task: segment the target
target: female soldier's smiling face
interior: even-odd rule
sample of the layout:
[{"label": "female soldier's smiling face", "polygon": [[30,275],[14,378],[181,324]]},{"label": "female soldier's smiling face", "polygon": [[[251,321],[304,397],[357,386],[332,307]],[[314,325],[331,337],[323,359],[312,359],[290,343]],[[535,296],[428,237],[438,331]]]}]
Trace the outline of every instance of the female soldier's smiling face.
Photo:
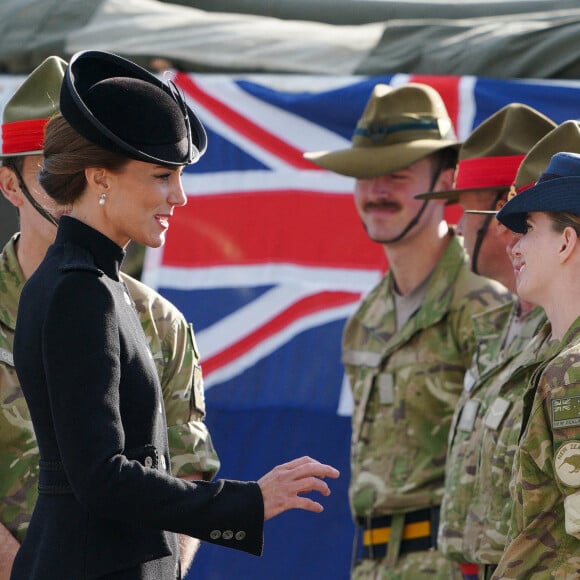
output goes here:
[{"label": "female soldier's smiling face", "polygon": [[549,282],[556,279],[552,276],[552,271],[559,262],[558,254],[562,241],[562,234],[554,230],[551,218],[544,212],[530,212],[526,218],[527,231],[520,237],[511,250],[512,253],[517,292],[522,299],[541,305],[545,305],[545,298],[548,294]]}]

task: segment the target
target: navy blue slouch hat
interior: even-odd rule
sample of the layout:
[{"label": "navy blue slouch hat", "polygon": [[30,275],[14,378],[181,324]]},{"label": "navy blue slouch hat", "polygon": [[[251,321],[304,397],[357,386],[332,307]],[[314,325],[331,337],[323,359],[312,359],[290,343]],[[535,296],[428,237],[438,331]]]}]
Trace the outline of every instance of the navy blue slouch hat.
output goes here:
[{"label": "navy blue slouch hat", "polygon": [[531,212],[562,212],[580,215],[580,154],[565,152],[560,152],[552,156],[547,167],[534,185],[515,196],[503,206],[496,216],[499,221],[511,230],[517,233],[526,233],[526,215]]},{"label": "navy blue slouch hat", "polygon": [[80,135],[93,143],[116,153],[136,160],[172,166],[179,166],[196,162],[205,151],[207,143],[206,133],[200,121],[185,101],[180,91],[172,81],[164,82],[143,68],[117,55],[108,52],[88,50],[76,53],[71,59],[64,76],[60,94],[60,109],[63,116]]}]

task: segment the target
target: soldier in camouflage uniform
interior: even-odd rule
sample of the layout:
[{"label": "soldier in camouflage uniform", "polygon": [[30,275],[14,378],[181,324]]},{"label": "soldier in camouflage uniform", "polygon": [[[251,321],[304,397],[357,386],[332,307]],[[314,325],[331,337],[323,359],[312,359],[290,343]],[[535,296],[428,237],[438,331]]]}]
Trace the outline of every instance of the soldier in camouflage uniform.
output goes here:
[{"label": "soldier in camouflage uniform", "polygon": [[344,329],[343,361],[352,389],[354,401],[352,428],[350,501],[353,517],[358,527],[351,578],[358,580],[395,579],[419,580],[461,578],[458,568],[436,550],[439,507],[442,497],[445,460],[450,423],[474,349],[472,318],[480,312],[505,302],[511,296],[502,285],[472,273],[461,241],[444,221],[444,201],[416,201],[413,196],[426,191],[450,190],[458,147],[447,111],[438,93],[426,85],[411,83],[394,89],[377,84],[355,130],[351,148],[343,151],[307,154],[315,163],[341,174],[356,177],[355,204],[369,238],[383,245],[390,264],[389,272],[363,301]]},{"label": "soldier in camouflage uniform", "polygon": [[[9,201],[18,209],[22,229],[7,244],[0,255],[0,580],[8,576],[12,560],[26,532],[37,496],[38,472],[38,451],[29,414],[15,371],[12,354],[15,323],[20,294],[25,281],[37,267],[56,234],[56,221],[66,208],[57,209],[38,184],[36,174],[42,163],[43,129],[48,118],[57,111],[60,87],[66,62],[52,56],[32,72],[5,107],[3,117],[2,167],[0,171],[0,188]],[[219,459],[204,421],[205,407],[199,354],[191,327],[177,309],[161,296],[136,280],[124,274],[123,278],[134,300],[158,370],[164,396],[173,475],[189,479],[211,479],[219,469]],[[195,538],[181,536],[183,571],[189,566],[199,543]]]},{"label": "soldier in camouflage uniform", "polygon": [[[547,322],[531,342],[525,344],[525,337],[519,337],[524,340],[521,356],[514,359],[509,367],[501,371],[504,376],[513,371],[506,384],[519,383],[520,387],[513,392],[502,387],[507,396],[499,393],[511,403],[497,430],[485,424],[480,445],[478,474],[475,483],[465,526],[465,535],[470,537],[468,543],[470,560],[482,564],[484,579],[490,578],[505,549],[508,535],[512,506],[509,490],[514,457],[521,432],[524,399],[529,388],[531,374],[550,354],[550,326]],[[566,121],[543,137],[529,152],[520,166],[510,196],[523,191],[537,180],[553,154],[563,149],[580,153],[580,124],[575,121]]]},{"label": "soldier in camouflage uniform", "polygon": [[512,249],[519,296],[543,306],[552,329],[546,360],[532,376],[530,387],[524,396],[522,433],[514,460],[511,497],[514,504],[508,545],[493,575],[493,579],[577,579],[580,575],[580,387],[580,303],[574,299],[580,286],[580,155],[572,153],[555,154],[536,184],[513,197],[497,214],[498,220],[521,236]]},{"label": "soldier in camouflage uniform", "polygon": [[[514,301],[474,317],[474,326],[477,348],[473,363],[466,375],[463,391],[453,418],[446,468],[445,491],[441,508],[438,542],[440,551],[452,560],[459,562],[465,580],[475,580],[484,574],[484,565],[497,564],[503,551],[507,524],[504,511],[509,508],[509,484],[513,451],[521,424],[521,399],[531,374],[541,361],[544,339],[532,340],[546,321],[544,310],[514,296]],[[455,190],[422,195],[418,198],[443,198],[450,202],[458,201],[465,213],[457,229],[464,234],[466,249],[470,255],[472,270],[499,281],[515,293],[515,278],[512,264],[505,249],[513,242],[513,233],[494,219],[496,206],[505,202],[521,161],[534,144],[556,125],[535,109],[513,102],[495,113],[479,125],[461,146],[455,180]],[[499,550],[480,554],[481,543],[487,544],[492,537]]]}]

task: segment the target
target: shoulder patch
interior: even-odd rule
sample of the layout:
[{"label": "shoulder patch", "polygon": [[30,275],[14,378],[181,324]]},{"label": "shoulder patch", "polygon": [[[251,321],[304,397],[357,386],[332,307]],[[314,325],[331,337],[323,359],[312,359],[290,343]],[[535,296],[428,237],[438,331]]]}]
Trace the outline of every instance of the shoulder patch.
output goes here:
[{"label": "shoulder patch", "polygon": [[552,416],[553,428],[557,429],[578,426],[580,426],[580,396],[571,396],[573,397],[556,398],[551,400],[552,410]]},{"label": "shoulder patch", "polygon": [[554,459],[554,468],[559,479],[566,485],[572,487],[580,487],[580,441],[566,441],[558,450]]}]

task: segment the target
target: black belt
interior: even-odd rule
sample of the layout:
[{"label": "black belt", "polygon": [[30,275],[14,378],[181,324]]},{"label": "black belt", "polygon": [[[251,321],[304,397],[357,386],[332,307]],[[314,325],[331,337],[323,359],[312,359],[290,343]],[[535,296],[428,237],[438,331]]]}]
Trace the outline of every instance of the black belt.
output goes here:
[{"label": "black belt", "polygon": [[[410,512],[404,514],[404,526],[398,554],[428,550],[437,547],[437,535],[439,524],[439,505],[433,507]],[[369,519],[358,518],[357,522],[363,530],[363,539],[359,556],[364,559],[379,559],[386,556],[390,537],[392,516],[388,515]]]}]

